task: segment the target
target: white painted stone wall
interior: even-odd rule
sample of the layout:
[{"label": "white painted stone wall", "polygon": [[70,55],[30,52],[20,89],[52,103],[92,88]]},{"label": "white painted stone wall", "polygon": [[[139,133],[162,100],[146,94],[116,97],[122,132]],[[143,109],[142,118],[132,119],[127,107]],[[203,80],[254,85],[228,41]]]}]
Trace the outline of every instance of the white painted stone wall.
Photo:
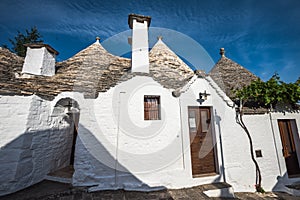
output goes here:
[{"label": "white painted stone wall", "polygon": [[[229,107],[234,104],[226,97],[222,91],[219,91],[215,84],[211,84],[205,79],[199,78],[191,85],[189,90],[180,96],[183,116],[182,123],[185,140],[185,145],[186,153],[185,158],[187,163],[186,167],[189,172],[189,183],[196,183],[201,184],[211,182],[227,182],[232,185],[235,191],[255,191],[255,169],[250,157],[249,144],[247,136],[235,121],[235,111],[234,107]],[[215,148],[217,148],[217,157],[218,161],[219,175],[203,178],[204,177],[196,178],[192,178],[191,165],[191,157],[189,147],[190,143],[188,121],[188,106],[198,106],[209,107],[211,108],[213,123],[213,128],[215,136]],[[203,93],[205,91],[210,95],[206,100],[200,104],[196,99],[199,99],[199,92]]]},{"label": "white painted stone wall", "polygon": [[[284,191],[287,189],[284,186],[300,181],[300,178],[288,178],[286,166],[282,151],[282,146],[278,124],[278,119],[295,119],[298,129],[298,139],[299,137],[300,117],[300,113],[281,113],[271,113],[263,115],[249,115],[245,116],[245,122],[251,133],[253,139],[254,149],[256,150],[261,149],[263,157],[261,158],[257,158],[258,163],[261,168],[263,180],[262,186],[267,190]],[[300,155],[300,144],[296,144],[297,154]]]},{"label": "white painted stone wall", "polygon": [[28,118],[30,104],[33,97],[0,96],[0,111],[1,109],[0,118],[1,121],[0,126],[0,137],[1,135],[0,144],[0,194],[4,194],[9,192],[11,185],[9,184],[15,180],[15,175],[17,171],[18,164],[21,153],[21,148],[26,141],[21,136],[26,130],[27,116]]},{"label": "white painted stone wall", "polygon": [[[93,189],[113,189],[120,188],[140,190],[150,190],[160,186],[171,188],[179,188],[193,186],[201,184],[223,181],[221,175],[193,179],[191,171],[190,146],[187,118],[187,106],[197,106],[198,91],[202,92],[205,90],[209,93],[209,86],[204,80],[200,80],[192,85],[191,92],[186,92],[180,98],[176,98],[171,95],[172,91],[164,88],[148,77],[136,77],[128,81],[120,84],[105,93],[101,93],[96,100],[85,100],[75,99],[79,102],[81,109],[81,115],[79,129],[79,135],[76,148],[75,169],[75,173],[73,177],[73,184],[78,186],[89,185],[99,185]],[[159,95],[161,99],[161,120],[155,121],[144,121],[144,104],[143,106],[144,95]],[[212,97],[203,103],[203,106],[212,106]],[[218,150],[219,148],[219,138],[215,137]],[[182,123],[180,120],[181,116],[183,119]],[[221,169],[221,161],[219,161],[220,167]],[[222,156],[218,155],[218,159]],[[224,108],[224,105],[219,106]]]},{"label": "white painted stone wall", "polygon": [[[102,188],[131,187],[139,188],[144,184],[151,186],[160,186],[162,177],[155,175],[162,171],[179,170],[183,170],[182,149],[178,100],[171,95],[171,91],[165,89],[148,77],[136,77],[123,83],[103,94],[99,94],[99,98],[85,105],[94,105],[88,109],[95,113],[86,112],[84,108],[81,111],[78,144],[76,151],[76,160],[74,180],[75,185],[89,184],[92,185],[102,183]],[[161,120],[144,121],[144,95],[159,95],[161,99]],[[86,157],[92,158],[87,162]]]},{"label": "white painted stone wall", "polygon": [[19,96],[1,96],[0,101],[1,115],[0,113],[1,123],[1,128],[0,171],[0,196],[6,194],[22,189],[41,181],[48,173],[69,165],[73,133],[73,126],[70,126],[69,118],[65,115],[51,117],[50,108],[50,102],[44,100],[36,96],[25,97]]},{"label": "white painted stone wall", "polygon": [[[249,142],[245,132],[239,127],[235,121],[235,110],[229,106],[234,104],[229,102],[226,96],[216,88],[210,88],[212,103],[214,110],[215,128],[215,132],[222,142],[222,147],[225,172],[225,180],[233,186],[235,192],[244,191],[255,192],[255,167],[251,159]],[[285,163],[282,153],[282,149],[280,136],[277,119],[295,119],[298,127],[300,126],[300,113],[270,113],[272,114],[256,115],[244,115],[244,121],[250,132],[253,142],[254,150],[262,150],[263,158],[256,158],[262,172],[262,186],[267,191],[286,191],[286,185],[299,181],[299,178],[287,178]],[[216,87],[214,86],[216,85],[210,84],[208,85]],[[274,133],[273,134],[272,127],[273,126]]]},{"label": "white painted stone wall", "polygon": [[33,48],[27,47],[26,57],[25,58],[23,66],[22,73],[34,74],[35,75],[53,76],[55,73],[55,55],[50,53],[45,47],[37,48]]},{"label": "white painted stone wall", "polygon": [[[255,167],[251,159],[249,140],[246,134],[236,122],[235,119],[235,109],[229,106],[234,104],[227,101],[223,93],[218,91],[218,87],[210,90],[212,95],[212,101],[214,109],[215,128],[215,132],[220,139],[222,147],[223,162],[221,163],[224,167],[223,173],[225,173],[225,181],[233,186],[235,192],[247,191],[251,192],[255,192]],[[263,151],[263,155],[268,154],[261,158],[257,159],[262,172],[263,181],[262,186],[269,192],[277,182],[273,179],[278,175],[277,163],[275,157],[274,146],[272,138],[270,138],[271,134],[270,127],[265,121],[269,119],[262,115],[255,115],[253,116],[244,116],[244,121],[249,128],[254,145],[254,149],[260,149]],[[209,84],[215,86],[213,84]]]},{"label": "white painted stone wall", "polygon": [[[78,139],[76,148],[75,169],[73,184],[78,186],[89,185],[99,185],[91,190],[122,188],[140,190],[150,190],[160,186],[171,188],[180,188],[215,182],[221,182],[225,181],[232,185],[235,191],[255,191],[255,168],[251,160],[249,142],[246,134],[235,121],[235,109],[228,105],[234,105],[221,95],[204,79],[198,79],[188,87],[189,89],[178,98],[171,96],[171,91],[164,88],[148,77],[136,77],[128,81],[120,84],[105,93],[101,93],[96,100],[86,100],[81,97],[75,98],[81,106],[81,114]],[[218,169],[219,175],[197,178],[192,178],[191,166],[190,143],[188,124],[188,106],[200,106],[211,107],[213,115],[215,138],[215,145],[217,149]],[[263,158],[258,158],[263,177],[263,187],[267,190],[272,190],[277,183],[276,178],[279,174],[274,143],[268,122],[268,115],[256,115],[254,116],[245,116],[245,120],[250,129],[256,149],[261,149],[263,153]],[[145,121],[143,114],[143,101],[144,95],[161,95],[162,117],[160,121]],[[201,104],[197,101],[200,92],[205,91],[211,95]]]},{"label": "white painted stone wall", "polygon": [[[40,181],[50,172],[68,165],[72,141],[72,127],[66,114],[54,112],[54,108],[59,100],[69,97],[78,102],[80,109],[80,116],[75,156],[75,171],[72,182],[76,186],[94,186],[91,190],[124,188],[122,189],[148,190],[157,189],[157,187],[180,188],[215,182],[227,182],[233,186],[235,192],[240,191],[255,191],[255,168],[251,160],[248,137],[235,121],[235,111],[230,100],[226,99],[220,91],[216,90],[216,86],[202,78],[198,78],[194,83],[188,84],[184,93],[178,99],[172,96],[172,91],[163,87],[149,77],[137,76],[112,88],[104,93],[100,93],[97,99],[84,99],[83,94],[68,92],[59,94],[52,102],[46,101],[36,96],[26,97],[4,96],[0,97],[1,119],[1,132],[7,134],[1,134],[0,171],[5,171],[0,176],[0,195],[16,191]],[[270,115],[246,115],[244,118],[252,136],[255,150],[262,150],[263,157],[257,159],[262,172],[263,181],[262,186],[267,190],[275,190],[284,191],[284,184],[290,184],[300,179],[289,179],[286,174],[285,162],[281,150],[281,143],[277,120],[281,118],[296,119],[298,128],[300,119],[299,114],[291,114],[273,113]],[[190,141],[188,123],[188,106],[203,106],[211,108],[212,114],[215,145],[217,149],[217,157],[219,174],[213,176],[193,178],[191,168]],[[161,120],[144,121],[144,95],[159,95],[161,99]],[[209,95],[207,100],[199,103],[199,92],[206,91]],[[275,129],[273,134],[270,121]]]},{"label": "white painted stone wall", "polygon": [[[204,79],[197,79],[180,98],[171,97],[171,91],[164,88],[148,77],[136,77],[128,81],[120,84],[105,93],[101,93],[97,99],[84,99],[81,94],[64,93],[58,96],[57,100],[61,98],[70,97],[78,101],[81,108],[80,113],[79,137],[77,139],[75,163],[75,173],[73,177],[73,184],[78,186],[91,185],[96,186],[91,190],[122,188],[140,190],[150,190],[160,186],[171,188],[179,188],[215,182],[225,181],[232,185],[235,191],[255,191],[255,168],[251,160],[249,142],[247,136],[235,121],[235,109],[229,105],[234,105],[209,83]],[[192,178],[191,166],[190,145],[187,110],[188,106],[203,106],[212,108],[216,147],[218,151],[217,156],[218,161],[219,175],[197,178]],[[244,119],[252,135],[255,150],[262,149],[263,158],[257,158],[259,164],[262,171],[263,187],[267,190],[283,190],[283,184],[295,182],[300,179],[288,179],[285,175],[286,170],[283,157],[279,158],[281,169],[280,173],[270,124],[269,115],[245,115]],[[144,95],[160,95],[162,107],[162,121],[143,121],[143,99]],[[299,127],[299,114],[272,114],[273,120],[282,117],[296,119]],[[279,132],[277,125],[273,124],[275,132],[277,151],[281,152],[281,144]],[[197,101],[200,92],[205,91],[211,95],[201,104]],[[278,185],[277,176],[282,181]]]}]

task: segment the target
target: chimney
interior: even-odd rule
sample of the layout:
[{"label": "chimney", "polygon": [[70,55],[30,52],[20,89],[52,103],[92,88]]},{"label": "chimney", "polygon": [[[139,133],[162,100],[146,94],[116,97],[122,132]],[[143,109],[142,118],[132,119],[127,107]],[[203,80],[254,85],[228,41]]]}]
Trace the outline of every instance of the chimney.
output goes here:
[{"label": "chimney", "polygon": [[31,74],[36,75],[51,76],[55,75],[55,58],[59,53],[49,45],[45,44],[37,43],[39,44],[27,44],[23,45],[26,46],[27,50],[25,60],[23,66],[22,73]]},{"label": "chimney", "polygon": [[128,17],[128,22],[129,26],[132,30],[132,67],[131,71],[134,72],[140,72],[149,73],[149,54],[148,50],[149,46],[148,41],[148,28],[150,25],[151,21],[151,17],[147,16],[140,15],[134,14],[130,14]]}]

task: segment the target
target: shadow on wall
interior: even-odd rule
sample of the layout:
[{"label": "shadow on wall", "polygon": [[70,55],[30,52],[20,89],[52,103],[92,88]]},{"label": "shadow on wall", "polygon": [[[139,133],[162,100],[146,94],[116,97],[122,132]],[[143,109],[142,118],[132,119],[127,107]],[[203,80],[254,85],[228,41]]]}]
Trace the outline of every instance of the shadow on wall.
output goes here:
[{"label": "shadow on wall", "polygon": [[[217,188],[220,189],[220,197],[231,197],[231,191],[228,189],[232,186],[226,182],[226,177],[224,163],[223,144],[222,138],[221,121],[222,119],[220,115],[219,116],[216,109],[214,109],[214,119],[218,127],[218,134],[217,134],[215,129],[214,132],[216,133],[214,134],[219,136],[220,150],[217,151],[220,151],[221,158],[220,160],[221,162],[219,171],[220,175],[220,176],[213,181],[216,182],[211,184]],[[216,183],[217,182],[222,182],[220,183]],[[216,144],[215,144],[216,146],[218,145]]]},{"label": "shadow on wall", "polygon": [[[94,186],[94,190],[113,189],[128,189],[148,191],[159,190],[165,189],[165,187],[160,186],[156,187],[152,187],[148,185],[142,181],[121,164],[118,161],[98,140],[87,128],[80,124],[79,127],[79,134],[76,141],[75,162],[74,168],[75,170],[73,177],[73,186]],[[93,150],[92,154],[90,151],[91,147]]]},{"label": "shadow on wall", "polygon": [[[70,157],[72,150],[72,145],[74,130],[74,118],[72,114],[66,114],[65,111],[69,105],[70,99],[67,98],[60,100],[54,108],[54,112],[49,116],[40,114],[46,111],[42,105],[45,102],[35,99],[32,101],[30,110],[34,110],[34,113],[30,113],[27,122],[28,129],[24,133],[20,135],[16,132],[16,137],[0,149],[0,196],[14,192],[39,182],[42,181],[47,174],[70,165]],[[75,101],[74,106],[78,108],[78,104]],[[11,127],[11,133],[14,127]]]},{"label": "shadow on wall", "polygon": [[[282,176],[277,176],[277,181],[275,185],[272,189],[272,191],[283,192],[284,192],[295,195],[295,193],[298,197],[300,194],[300,178],[289,178],[287,173],[283,173],[285,174]],[[296,190],[296,194],[294,191],[292,190]]]},{"label": "shadow on wall", "polygon": [[[70,165],[70,157],[72,148],[73,134],[73,125],[69,123],[69,126],[63,129],[51,129],[29,132],[23,134],[11,142],[1,148],[0,153],[0,196],[12,193],[30,186],[43,180],[48,173],[52,172]],[[117,170],[109,167],[102,163],[102,161],[93,157],[84,145],[78,136],[76,147],[81,148],[75,150],[76,154],[75,159],[75,172],[74,176],[80,177],[83,182],[87,185],[94,185],[104,186],[117,189],[125,187],[124,183],[133,184],[141,189],[148,190],[164,189],[162,187],[156,188],[152,188],[142,182],[132,174],[112,157],[99,141],[94,137],[92,133],[82,126],[85,136],[89,138],[90,144],[96,148],[105,162],[108,162],[116,166]],[[105,176],[112,176],[106,180]],[[82,155],[84,158],[77,161]]]},{"label": "shadow on wall", "polygon": [[11,193],[27,187],[43,180],[48,173],[69,165],[70,159],[72,141],[73,131],[73,126],[67,125],[63,128],[55,128],[44,130],[26,132],[6,145],[1,147],[0,154],[0,196],[2,195]]},{"label": "shadow on wall", "polygon": [[286,185],[288,181],[288,176],[286,172],[283,176],[277,176],[277,181],[275,185],[272,189],[272,191],[279,191],[286,192],[285,189],[286,191],[286,186],[284,185]]},{"label": "shadow on wall", "polygon": [[226,177],[224,163],[223,145],[222,137],[221,122],[222,119],[218,114],[215,108],[214,116],[216,123],[218,127],[219,137],[220,147],[221,159],[220,172],[223,177],[223,181],[226,182]]}]

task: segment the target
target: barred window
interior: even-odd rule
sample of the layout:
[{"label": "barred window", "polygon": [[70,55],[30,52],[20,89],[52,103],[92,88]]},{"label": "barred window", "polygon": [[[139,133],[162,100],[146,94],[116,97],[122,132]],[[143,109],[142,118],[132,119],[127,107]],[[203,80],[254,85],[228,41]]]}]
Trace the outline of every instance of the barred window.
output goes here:
[{"label": "barred window", "polygon": [[160,96],[144,96],[144,120],[159,120],[161,119],[160,112]]}]

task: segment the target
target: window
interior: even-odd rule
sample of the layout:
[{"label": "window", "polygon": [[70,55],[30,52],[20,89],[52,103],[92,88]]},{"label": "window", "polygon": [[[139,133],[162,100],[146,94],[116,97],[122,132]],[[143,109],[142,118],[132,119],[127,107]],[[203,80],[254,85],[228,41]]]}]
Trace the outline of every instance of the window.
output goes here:
[{"label": "window", "polygon": [[161,119],[160,112],[160,96],[144,96],[144,120],[159,120]]}]

